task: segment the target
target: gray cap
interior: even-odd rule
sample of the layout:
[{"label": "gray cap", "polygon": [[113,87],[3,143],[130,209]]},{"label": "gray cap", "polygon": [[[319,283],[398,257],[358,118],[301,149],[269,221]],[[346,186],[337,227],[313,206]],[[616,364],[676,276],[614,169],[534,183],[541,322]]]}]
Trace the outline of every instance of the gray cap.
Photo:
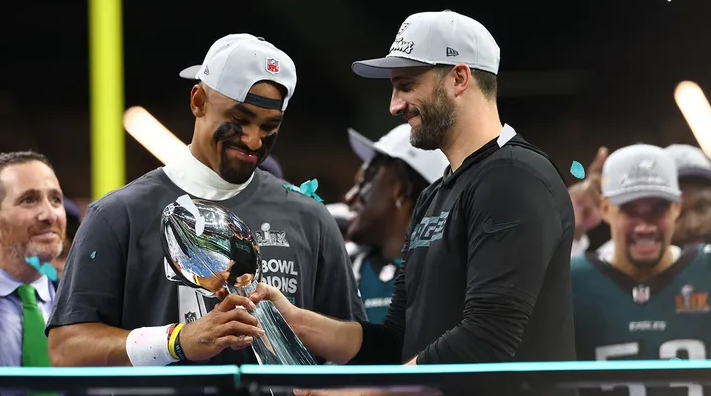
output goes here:
[{"label": "gray cap", "polygon": [[614,205],[620,205],[640,198],[660,198],[675,202],[681,202],[681,193],[679,189],[676,166],[672,158],[665,150],[660,147],[644,144],[636,144],[621,148],[610,154],[603,166],[602,175],[602,195],[610,200]]},{"label": "gray cap", "polygon": [[694,146],[682,144],[673,144],[664,149],[671,155],[677,167],[678,175],[680,179],[688,177],[697,177],[706,179],[711,181],[711,162],[701,149]]},{"label": "gray cap", "polygon": [[500,50],[492,35],[482,24],[471,18],[449,10],[437,12],[424,12],[411,15],[403,23],[397,33],[388,55],[382,58],[354,62],[352,66],[354,73],[367,78],[390,78],[390,69],[424,66],[465,64],[472,68],[498,74]]}]

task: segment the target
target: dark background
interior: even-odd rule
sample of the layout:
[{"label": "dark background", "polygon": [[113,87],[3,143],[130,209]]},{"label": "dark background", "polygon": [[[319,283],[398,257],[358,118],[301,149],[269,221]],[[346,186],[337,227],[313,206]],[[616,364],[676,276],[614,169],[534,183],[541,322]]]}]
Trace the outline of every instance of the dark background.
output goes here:
[{"label": "dark background", "polygon": [[[149,1],[124,1],[125,106],[143,105],[186,143],[191,139],[193,120],[188,105],[191,82],[178,78],[178,72],[187,66],[200,63],[212,42],[225,34],[247,32],[264,37],[289,54],[296,62],[299,81],[275,150],[288,180],[297,184],[316,177],[320,183],[319,193],[328,203],[339,199],[349,186],[360,161],[349,150],[346,128],[350,126],[375,139],[403,121],[388,114],[389,82],[365,80],[350,73],[351,61],[385,55],[402,21],[411,13],[449,8],[477,19],[491,31],[501,47],[499,110],[503,121],[546,151],[566,170],[574,159],[587,165],[600,144],[614,148],[641,141],[663,146],[672,143],[696,143],[673,99],[673,90],[680,80],[695,80],[707,93],[711,88],[711,1],[702,0],[585,0],[551,1],[500,0],[489,1],[395,2],[367,0]],[[90,196],[89,132],[88,31],[87,1],[22,1],[3,3],[4,22],[0,25],[0,71],[4,82],[0,88],[0,151],[32,148],[48,155],[55,165],[65,193],[68,197],[86,198]],[[127,134],[127,182],[162,164]]]}]

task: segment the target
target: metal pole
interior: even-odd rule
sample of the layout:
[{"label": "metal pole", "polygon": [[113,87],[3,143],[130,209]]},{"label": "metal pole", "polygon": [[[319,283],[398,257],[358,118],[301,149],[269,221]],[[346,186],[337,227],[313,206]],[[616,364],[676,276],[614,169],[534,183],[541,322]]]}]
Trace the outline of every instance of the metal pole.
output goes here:
[{"label": "metal pole", "polygon": [[124,105],[122,18],[122,0],[88,0],[89,28],[90,88],[91,148],[91,175],[92,199],[97,199],[112,190],[119,188],[125,184],[125,136],[122,124]]}]

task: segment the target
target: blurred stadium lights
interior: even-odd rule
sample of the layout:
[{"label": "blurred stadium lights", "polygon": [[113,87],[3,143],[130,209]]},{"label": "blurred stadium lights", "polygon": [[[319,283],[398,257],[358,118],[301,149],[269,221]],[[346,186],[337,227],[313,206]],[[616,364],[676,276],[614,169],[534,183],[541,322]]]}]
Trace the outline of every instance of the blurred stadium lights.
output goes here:
[{"label": "blurred stadium lights", "polygon": [[690,81],[682,81],[677,86],[674,93],[675,101],[701,148],[708,157],[711,157],[711,106],[700,86],[694,82]]},{"label": "blurred stadium lights", "polygon": [[124,129],[152,154],[164,164],[166,164],[174,158],[182,153],[186,145],[154,117],[144,108],[138,106],[134,106],[125,111],[123,119]]}]

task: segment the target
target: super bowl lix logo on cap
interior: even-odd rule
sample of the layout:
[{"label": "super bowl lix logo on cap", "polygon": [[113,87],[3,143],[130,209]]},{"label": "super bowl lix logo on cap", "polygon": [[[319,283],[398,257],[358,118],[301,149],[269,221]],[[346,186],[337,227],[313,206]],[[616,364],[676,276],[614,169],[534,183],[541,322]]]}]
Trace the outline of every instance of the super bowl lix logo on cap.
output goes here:
[{"label": "super bowl lix logo on cap", "polygon": [[266,70],[271,73],[275,74],[279,73],[280,69],[279,60],[274,58],[266,58]]}]

